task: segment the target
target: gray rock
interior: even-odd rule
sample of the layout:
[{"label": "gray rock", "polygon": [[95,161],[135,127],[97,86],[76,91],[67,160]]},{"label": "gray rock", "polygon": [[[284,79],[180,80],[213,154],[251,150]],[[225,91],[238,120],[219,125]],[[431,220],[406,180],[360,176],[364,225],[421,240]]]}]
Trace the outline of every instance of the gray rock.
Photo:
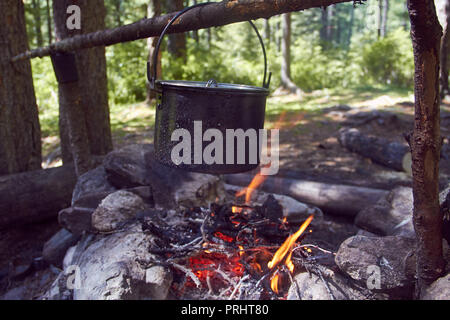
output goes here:
[{"label": "gray rock", "polygon": [[421,298],[423,300],[450,300],[450,273],[445,276],[438,279],[431,284],[425,291],[425,292]]},{"label": "gray rock", "polygon": [[56,266],[61,266],[65,255],[67,250],[72,246],[76,244],[80,237],[71,233],[65,229],[61,229],[44,244],[43,252],[42,254],[45,261]]},{"label": "gray rock", "polygon": [[107,176],[109,182],[117,188],[121,189],[126,188],[130,188],[140,186],[150,186],[150,176],[148,173],[145,154],[149,153],[153,153],[153,146],[149,144],[133,144],[111,152],[105,156],[103,163]]},{"label": "gray rock", "polygon": [[[93,213],[100,204],[102,200],[112,193],[111,191],[102,191],[98,192],[93,192],[82,196],[75,201],[72,207],[61,210],[58,215],[58,220],[61,226],[65,228],[74,234],[79,235],[86,231],[87,232],[92,232],[92,227],[91,222]],[[131,188],[125,190],[137,195],[143,199],[146,204],[153,206],[153,198],[151,188],[146,186],[139,187]]]},{"label": "gray rock", "polygon": [[72,207],[78,199],[91,193],[103,192],[107,192],[111,193],[117,190],[114,186],[109,183],[104,166],[100,165],[94,169],[90,170],[79,177],[75,186],[72,196]]},{"label": "gray rock", "polygon": [[81,241],[70,253],[72,260],[65,263],[68,267],[73,266],[77,267],[79,279],[78,284],[73,291],[73,300],[105,300],[128,299],[166,299],[172,280],[172,276],[169,270],[157,265],[152,264],[153,256],[147,251],[153,236],[143,233],[139,223],[134,223],[124,230],[105,236],[99,235],[90,240]]},{"label": "gray rock", "polygon": [[355,224],[359,227],[372,233],[384,236],[398,235],[411,238],[415,238],[415,234],[412,220],[413,208],[413,202],[412,189],[407,187],[397,187],[390,192],[387,196],[382,198],[374,205],[360,211],[355,219]]},{"label": "gray rock", "polygon": [[153,158],[153,154],[149,153],[146,156],[149,167],[149,172],[154,202],[159,207],[169,209],[177,209],[181,207],[187,208],[203,206],[208,207],[210,203],[223,198],[225,193],[222,180],[218,177],[213,175],[191,172],[162,165]]},{"label": "gray rock", "polygon": [[126,221],[136,216],[137,212],[145,210],[147,206],[141,198],[133,193],[123,190],[119,190],[107,196],[100,204],[96,210],[92,213],[92,227],[96,230],[102,232],[107,232],[112,231],[121,226]]},{"label": "gray rock", "polygon": [[370,289],[375,292],[381,292],[390,294],[394,298],[410,298],[412,294],[414,284],[415,264],[414,247],[415,249],[415,240],[408,238],[397,236],[377,237],[353,236],[344,241],[341,245],[335,257],[335,261],[339,268],[353,279],[358,281]]},{"label": "gray rock", "polygon": [[298,274],[294,277],[294,282],[290,287],[288,293],[287,300],[357,300],[375,298],[372,296],[365,295],[361,292],[365,291],[352,286],[346,278],[329,270],[329,272],[323,276],[323,280],[318,276],[316,274],[305,272]]}]

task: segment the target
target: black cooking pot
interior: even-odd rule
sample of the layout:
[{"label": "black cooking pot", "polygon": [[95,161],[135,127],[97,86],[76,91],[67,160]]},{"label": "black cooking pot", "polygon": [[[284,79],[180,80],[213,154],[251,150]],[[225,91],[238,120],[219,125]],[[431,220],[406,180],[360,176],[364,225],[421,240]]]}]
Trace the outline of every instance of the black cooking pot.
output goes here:
[{"label": "black cooking pot", "polygon": [[[184,9],[173,17],[164,29],[160,36],[153,55],[153,74],[147,64],[147,74],[151,89],[157,91],[157,101],[155,128],[155,156],[158,161],[166,165],[191,171],[207,173],[235,173],[248,171],[257,167],[259,163],[260,145],[259,129],[263,129],[264,123],[266,99],[269,93],[270,74],[266,83],[267,62],[265,49],[261,36],[253,23],[248,21],[255,31],[261,44],[264,56],[264,74],[262,87],[234,84],[218,83],[212,79],[206,82],[188,81],[169,81],[157,80],[157,58],[161,42],[166,32],[176,19],[186,12],[196,7],[207,5],[210,3],[202,3]],[[213,147],[212,142],[219,144],[222,136],[222,154],[219,146],[210,152]],[[209,141],[202,141],[203,133],[207,133]],[[203,151],[212,156],[203,158]],[[233,136],[230,130],[234,130],[238,137]]]}]

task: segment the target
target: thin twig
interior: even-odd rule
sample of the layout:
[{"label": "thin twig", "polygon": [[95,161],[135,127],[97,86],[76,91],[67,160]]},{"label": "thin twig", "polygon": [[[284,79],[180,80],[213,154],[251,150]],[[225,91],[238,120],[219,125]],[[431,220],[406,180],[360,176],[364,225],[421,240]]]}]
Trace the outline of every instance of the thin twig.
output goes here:
[{"label": "thin twig", "polygon": [[244,281],[245,281],[250,277],[248,273],[247,275],[246,275],[240,279],[239,283],[234,287],[234,289],[229,298],[229,300],[232,300],[237,291],[240,287]]},{"label": "thin twig", "polygon": [[178,264],[174,262],[170,262],[171,265],[176,268],[182,271],[192,279],[195,284],[196,284],[197,288],[201,286],[201,283],[196,275],[190,270],[181,265]]}]

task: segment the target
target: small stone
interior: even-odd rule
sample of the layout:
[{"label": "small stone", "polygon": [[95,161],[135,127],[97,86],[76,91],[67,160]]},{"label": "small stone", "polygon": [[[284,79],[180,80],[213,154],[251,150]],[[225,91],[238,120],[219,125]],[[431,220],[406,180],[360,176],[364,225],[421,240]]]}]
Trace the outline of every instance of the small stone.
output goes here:
[{"label": "small stone", "polygon": [[112,231],[121,226],[123,222],[135,217],[138,212],[146,209],[146,206],[142,198],[129,191],[119,190],[107,196],[93,213],[92,216],[92,225],[95,230],[102,232],[107,232]]},{"label": "small stone", "polygon": [[161,266],[152,266],[146,270],[146,276],[145,281],[149,286],[149,290],[151,290],[151,294],[153,298],[159,300],[163,300],[167,298],[171,283],[173,279],[172,275],[168,269]]}]

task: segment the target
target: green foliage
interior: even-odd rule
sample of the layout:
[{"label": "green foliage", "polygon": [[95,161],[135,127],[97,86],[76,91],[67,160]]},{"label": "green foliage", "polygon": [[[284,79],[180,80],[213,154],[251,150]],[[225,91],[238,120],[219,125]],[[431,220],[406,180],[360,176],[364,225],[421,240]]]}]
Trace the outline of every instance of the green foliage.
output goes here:
[{"label": "green foliage", "polygon": [[112,103],[132,103],[145,100],[146,94],[146,67],[147,55],[146,42],[141,40],[110,46],[106,50],[109,98]]},{"label": "green foliage", "polygon": [[396,31],[392,32],[386,37],[365,45],[362,50],[362,57],[361,66],[365,77],[366,75],[370,83],[376,83],[387,84],[402,87],[410,87],[413,83],[413,79],[414,63],[411,42],[409,38],[409,33],[401,29],[397,29]]},{"label": "green foliage", "polygon": [[[376,26],[378,5],[374,2],[370,5],[359,5],[354,8],[352,3],[345,3],[333,6],[335,10],[331,19],[332,39],[326,43],[321,38],[323,11],[318,8],[292,14],[291,73],[292,79],[304,92],[328,88],[337,93],[345,88],[371,86],[412,88],[413,79],[413,59],[410,36],[408,30],[409,23],[404,1],[392,0],[390,4],[387,37],[378,40]],[[248,23],[238,23],[226,26],[210,29],[211,38],[208,42],[208,30],[198,30],[199,42],[195,42],[191,32],[186,33],[187,41],[187,53],[186,60],[173,58],[167,51],[165,41],[161,49],[162,55],[162,79],[191,80],[206,81],[212,78],[219,82],[247,84],[260,86],[263,78],[263,56],[258,39]],[[148,57],[147,40],[140,40],[106,47],[109,96],[112,114],[116,105],[132,104],[146,99],[146,64]],[[32,60],[34,82],[44,136],[57,133],[57,114],[58,110],[57,85],[49,58]],[[108,28],[137,21],[146,16],[146,6],[150,0],[135,0],[131,1],[115,0],[105,2],[107,10],[106,24]],[[268,63],[268,69],[272,74],[270,90],[274,91],[280,85],[281,52],[279,43],[282,33],[280,26],[281,16],[275,16],[269,19],[270,27],[270,39],[265,39]],[[30,47],[36,47],[35,23],[30,0],[26,0],[26,18]],[[45,20],[46,9],[43,1],[40,7],[43,38],[47,41]],[[263,18],[255,22],[260,32],[264,33]]]},{"label": "green foliage", "polygon": [[47,136],[57,134],[58,126],[58,93],[57,84],[51,61],[49,57],[47,57],[40,59],[31,59],[32,67],[32,71],[37,103],[39,110],[42,135]]}]

